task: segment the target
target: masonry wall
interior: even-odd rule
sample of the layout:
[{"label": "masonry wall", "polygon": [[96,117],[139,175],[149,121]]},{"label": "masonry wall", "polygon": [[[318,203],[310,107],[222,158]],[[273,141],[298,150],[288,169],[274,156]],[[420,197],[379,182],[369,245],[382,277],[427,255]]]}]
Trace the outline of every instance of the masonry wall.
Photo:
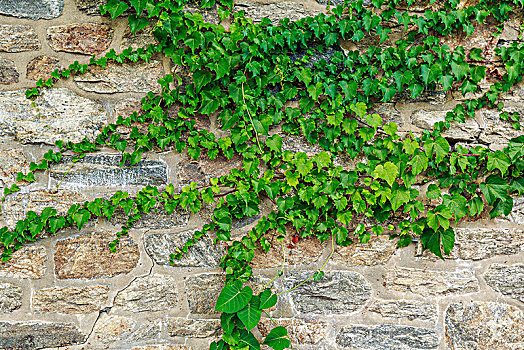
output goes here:
[{"label": "masonry wall", "polygon": [[[124,219],[123,215],[109,222],[100,220],[79,231],[72,229],[38,240],[16,252],[11,260],[0,264],[0,349],[140,349],[144,350],[207,349],[210,340],[220,337],[218,315],[212,309],[224,280],[218,265],[224,250],[207,238],[192,248],[185,258],[171,267],[168,256],[211,216],[212,208],[206,208],[199,216],[180,211],[169,215],[159,212],[140,221],[113,255],[107,247]],[[374,237],[369,244],[337,248],[323,278],[282,296],[272,316],[289,329],[296,349],[421,349],[524,349],[524,198],[517,198],[510,217],[461,223],[457,229],[457,247],[444,262],[423,252],[416,244],[400,250],[388,237]],[[25,98],[24,89],[33,87],[37,78],[46,78],[53,69],[67,66],[75,60],[86,63],[91,55],[152,42],[147,32],[133,38],[127,30],[125,18],[114,21],[96,15],[101,0],[0,0],[0,191],[14,183],[17,171],[28,171],[29,162],[39,160],[57,139],[79,141],[84,137],[93,138],[102,126],[136,109],[140,98],[149,90],[158,91],[157,79],[167,73],[183,73],[166,58],[158,57],[146,64],[109,64],[105,70],[96,68],[45,91],[34,107]],[[158,185],[173,183],[180,187],[192,181],[202,183],[242,165],[240,159],[197,162],[175,152],[149,154],[138,166],[119,168],[116,152],[108,149],[92,155],[73,165],[70,158],[38,175],[36,184],[24,185],[21,191],[7,198],[0,215],[0,226],[12,226],[30,210],[38,211],[49,205],[64,213],[71,204],[111,194],[120,189],[135,192],[147,184]],[[463,97],[437,91],[412,101],[406,98],[373,107],[385,120],[397,122],[402,130],[417,132],[430,128]],[[283,291],[306,278],[323,263],[333,248],[314,239],[301,239],[296,243],[285,241],[287,262],[284,277],[278,278],[273,291]],[[490,111],[480,111],[474,120],[453,126],[447,137],[454,143],[482,144],[498,150],[519,133]],[[325,11],[324,5],[312,1],[261,2],[242,2],[236,4],[256,20],[268,15],[273,21],[286,17],[295,19]],[[488,25],[479,27],[470,38],[447,39],[450,45],[478,46],[489,51],[518,38],[519,21],[506,24],[503,34],[492,41],[488,34],[495,29]],[[256,277],[252,283],[260,287],[277,273],[282,261],[282,253],[277,249],[255,258]],[[510,109],[524,112],[524,85],[520,85],[504,98]],[[284,148],[314,154],[318,149],[295,137],[287,137]],[[234,222],[234,235],[246,233],[257,221],[244,219]],[[216,120],[198,120],[198,126],[215,132]],[[255,332],[264,336],[273,326],[265,319]],[[342,43],[345,49],[363,48],[371,43]],[[203,13],[207,20],[217,22],[216,10]],[[427,2],[422,1],[418,9],[424,12]],[[271,202],[263,210],[271,210]]]}]

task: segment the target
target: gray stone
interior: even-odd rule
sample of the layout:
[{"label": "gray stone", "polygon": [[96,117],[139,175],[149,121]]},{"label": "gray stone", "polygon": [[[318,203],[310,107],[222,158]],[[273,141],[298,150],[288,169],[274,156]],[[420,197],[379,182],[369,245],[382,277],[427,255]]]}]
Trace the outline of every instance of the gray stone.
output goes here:
[{"label": "gray stone", "polygon": [[103,24],[89,23],[79,23],[48,27],[47,34],[50,47],[56,51],[60,51],[92,55],[101,53],[107,50],[111,44],[113,33],[113,29],[107,25]]},{"label": "gray stone", "polygon": [[23,295],[22,288],[12,283],[7,282],[5,283],[0,283],[0,313],[4,313],[9,312],[16,310],[20,308],[22,304],[22,297]]},{"label": "gray stone", "polygon": [[76,326],[70,323],[27,322],[0,322],[0,348],[6,350],[31,350],[45,348],[57,347],[84,343],[86,336],[80,332]]},{"label": "gray stone", "polygon": [[511,266],[499,264],[491,264],[484,277],[484,278],[489,286],[501,294],[512,297],[524,303],[524,264],[516,264]]},{"label": "gray stone", "polygon": [[454,350],[491,349],[499,349],[518,350],[524,348],[524,313],[516,307],[502,303],[486,302],[461,302],[451,304],[446,311],[445,318],[445,337],[447,345],[447,349]]},{"label": "gray stone", "polygon": [[[501,149],[507,146],[509,140],[522,135],[522,128],[524,128],[524,122],[522,117],[520,121],[521,130],[516,130],[511,126],[511,122],[502,120],[500,117],[500,112],[496,110],[482,110],[481,113],[485,124],[484,129],[480,135],[479,140],[484,143],[489,144],[491,149]],[[520,108],[514,107],[505,107],[504,110],[510,112],[508,113],[518,112],[522,115],[524,111]]]},{"label": "gray stone", "polygon": [[98,16],[100,15],[100,11],[99,9],[100,5],[104,5],[108,2],[105,0],[75,0],[77,8],[81,11],[88,15]]},{"label": "gray stone", "polygon": [[34,101],[36,105],[32,106],[32,102],[25,97],[25,90],[0,92],[0,131],[0,138],[5,137],[14,139],[23,143],[44,143],[53,145],[56,140],[79,142],[86,138],[93,141],[101,128],[108,122],[106,112],[100,104],[80,96],[68,89],[62,88],[44,89],[41,95]]},{"label": "gray stone", "polygon": [[4,59],[0,57],[0,84],[8,85],[10,84],[17,83],[19,80],[19,74],[14,62],[10,60]]},{"label": "gray stone", "polygon": [[51,166],[50,171],[50,175],[51,179],[57,182],[61,182],[60,187],[66,189],[76,189],[88,187],[102,187],[107,188],[136,186],[141,187],[149,185],[157,186],[167,183],[167,167],[165,163],[158,161],[144,160],[132,166],[129,165],[119,166],[121,155],[100,153],[87,155],[77,162],[72,163],[72,157],[68,156],[64,157],[60,164]]},{"label": "gray stone", "polygon": [[[171,232],[165,233],[155,233],[146,235],[145,240],[145,248],[148,255],[159,265],[170,265],[170,254],[176,253],[176,249],[184,246],[187,240],[193,237],[194,231],[186,231],[188,232],[175,233]],[[199,240],[196,244],[189,248],[188,252],[183,255],[182,259],[178,260],[174,260],[174,266],[185,267],[200,267],[217,268],[224,253],[224,249],[217,245],[215,245],[210,237],[206,235]]]},{"label": "gray stone", "polygon": [[80,89],[90,92],[105,93],[131,92],[144,93],[151,91],[156,92],[160,92],[160,86],[156,81],[165,75],[162,62],[158,60],[153,59],[147,62],[117,64],[119,63],[108,63],[106,67],[96,66],[91,66],[84,75],[74,75],[74,80]]},{"label": "gray stone", "polygon": [[202,314],[207,314],[216,313],[214,310],[217,298],[224,285],[224,276],[220,274],[201,274],[199,275],[191,276],[186,279],[186,283],[185,285],[187,297],[191,313]]},{"label": "gray stone", "polygon": [[51,19],[56,18],[62,15],[64,4],[63,0],[2,0],[0,3],[0,14],[22,18],[26,18],[34,20],[43,19]]},{"label": "gray stone", "polygon": [[24,25],[0,25],[0,52],[6,52],[13,53],[27,51],[39,50],[41,46],[38,36],[32,27]]},{"label": "gray stone", "polygon": [[41,246],[26,246],[14,252],[10,260],[4,262],[0,262],[0,277],[6,277],[20,279],[38,279],[43,277],[46,271],[47,253],[45,247]]},{"label": "gray stone", "polygon": [[524,250],[524,230],[503,228],[497,229],[471,228],[456,228],[457,254],[460,259],[467,260],[478,260],[490,258],[499,255],[510,255],[517,254]]},{"label": "gray stone", "polygon": [[306,138],[302,136],[292,135],[286,135],[283,138],[282,152],[287,150],[293,152],[293,153],[302,152],[306,153],[309,157],[317,154],[321,152],[322,148],[316,144],[311,144]]},{"label": "gray stone", "polygon": [[[328,338],[328,325],[325,321],[294,319],[277,319],[276,322],[281,326],[285,327],[288,331],[288,335],[293,345],[312,344],[320,344],[323,340]],[[273,328],[275,328],[273,321],[268,318],[262,318],[258,325],[258,329],[264,338],[266,337]]]},{"label": "gray stone", "polygon": [[[480,127],[474,119],[468,118],[465,123],[452,122],[449,130],[443,134],[447,138],[455,140],[461,140],[474,141],[479,135],[481,131]],[[447,111],[432,111],[418,110],[411,115],[411,120],[414,125],[422,129],[433,130],[433,127],[436,122],[444,121]]]},{"label": "gray stone", "polygon": [[99,311],[107,300],[109,291],[109,286],[95,285],[97,286],[75,287],[55,287],[37,290],[34,294],[32,299],[33,307],[37,312],[44,313],[50,312],[70,314],[81,314],[95,312]]},{"label": "gray stone", "polygon": [[171,348],[141,347],[137,346],[153,342],[157,342],[161,332],[161,321],[144,319],[140,321],[133,320],[132,318],[103,313],[94,326],[92,335],[88,341],[93,345],[92,349],[119,349],[126,348],[147,350],[160,349],[171,350]]},{"label": "gray stone", "polygon": [[245,11],[247,17],[252,18],[255,23],[260,22],[264,18],[269,18],[274,24],[278,24],[281,19],[288,18],[293,21],[303,18],[317,15],[320,12],[308,10],[301,4],[296,2],[290,1],[278,2],[280,3],[263,4],[246,1],[242,1],[235,3],[234,11]]},{"label": "gray stone", "polygon": [[386,289],[399,291],[404,293],[409,292],[426,296],[433,295],[438,295],[461,294],[477,292],[479,289],[479,284],[473,273],[469,270],[441,271],[432,271],[423,269],[419,269],[399,267],[396,267],[387,271],[385,278],[384,285]]},{"label": "gray stone", "polygon": [[414,350],[437,349],[439,342],[439,337],[435,330],[425,328],[386,324],[376,326],[354,326],[342,328],[336,335],[336,341],[338,345],[345,349],[364,350]]},{"label": "gray stone", "polygon": [[137,278],[130,283],[126,288],[118,293],[113,304],[120,309],[133,312],[154,311],[160,311],[172,309],[178,304],[178,293],[176,285],[176,279],[156,274]]},{"label": "gray stone", "polygon": [[[326,272],[324,277],[318,281],[311,280],[307,282],[288,294],[296,310],[302,313],[319,314],[345,314],[353,312],[363,308],[365,303],[371,297],[371,287],[368,281],[360,274],[355,272],[339,271]],[[290,289],[309,278],[313,272],[309,271],[297,272],[295,271],[287,274],[283,282],[285,290]]]},{"label": "gray stone", "polygon": [[[162,229],[171,229],[184,227],[188,224],[190,216],[189,212],[178,207],[169,215],[161,205],[157,205],[156,212],[146,214],[140,219],[133,223],[133,227],[139,229],[145,228],[153,230]],[[128,216],[126,216],[123,210],[119,208],[115,212],[109,221],[114,225],[123,225],[127,220]],[[174,252],[172,251],[168,255]],[[166,259],[169,259],[167,255]]]},{"label": "gray stone", "polygon": [[396,250],[396,240],[392,240],[386,235],[381,236],[373,236],[368,243],[364,244],[359,243],[355,243],[345,247],[341,246],[336,246],[332,262],[339,263],[346,265],[357,265],[370,266],[382,264],[386,264],[392,257]]},{"label": "gray stone", "polygon": [[27,159],[23,153],[20,149],[10,148],[12,149],[0,150],[0,188],[5,187],[9,187],[16,182],[16,174],[19,172],[27,173],[29,170],[29,163]]},{"label": "gray stone", "polygon": [[405,318],[409,320],[413,320],[436,321],[438,316],[436,304],[413,300],[409,301],[399,300],[376,300],[367,308],[370,312],[377,313],[384,317],[390,318],[401,319]]},{"label": "gray stone", "polygon": [[217,336],[220,330],[220,320],[199,320],[180,318],[167,318],[167,329],[170,336],[174,337],[197,338],[205,338]]}]

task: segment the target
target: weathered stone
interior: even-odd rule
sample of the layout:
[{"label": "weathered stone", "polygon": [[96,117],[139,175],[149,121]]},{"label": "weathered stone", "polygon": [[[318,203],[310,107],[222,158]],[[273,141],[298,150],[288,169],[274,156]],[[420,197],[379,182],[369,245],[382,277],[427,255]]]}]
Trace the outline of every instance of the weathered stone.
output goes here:
[{"label": "weathered stone", "polygon": [[384,317],[399,319],[406,318],[409,320],[413,320],[436,321],[438,316],[436,304],[413,300],[406,301],[402,300],[375,300],[367,309],[372,312],[377,313]]},{"label": "weathered stone", "polygon": [[108,25],[91,23],[83,23],[79,24],[71,24],[48,27],[47,34],[50,47],[56,51],[61,51],[93,55],[102,53],[108,49],[112,41],[113,31]]},{"label": "weathered stone", "polygon": [[283,137],[282,152],[287,150],[293,152],[293,153],[302,152],[306,153],[309,157],[317,154],[323,150],[318,145],[314,145],[309,142],[305,137],[301,136],[289,135],[285,135],[287,136]]},{"label": "weathered stone", "polygon": [[0,262],[0,277],[21,278],[37,279],[42,278],[46,270],[46,262],[47,260],[45,247],[41,246],[26,246],[14,252],[10,260],[4,262]]},{"label": "weathered stone", "polygon": [[[522,135],[522,128],[524,128],[524,120],[520,119],[521,130],[516,130],[511,126],[511,122],[502,120],[500,117],[500,112],[496,110],[482,110],[481,112],[485,125],[484,129],[479,137],[479,141],[489,144],[491,149],[501,149],[507,146],[509,140]],[[518,112],[522,115],[524,111],[520,108],[512,107],[506,107],[504,110],[510,113]]]},{"label": "weathered stone", "polygon": [[390,240],[388,235],[382,236],[375,236],[366,244],[355,243],[346,247],[338,246],[336,248],[332,260],[334,263],[338,263],[350,265],[360,265],[369,266],[383,264],[387,263],[396,250],[396,240]]},{"label": "weathered stone", "polygon": [[397,110],[394,103],[378,103],[373,105],[369,113],[375,113],[380,115],[382,119],[383,123],[395,122],[399,127],[404,124],[401,113]]},{"label": "weathered stone", "polygon": [[[452,122],[449,130],[443,134],[445,137],[455,140],[462,140],[473,141],[478,137],[481,131],[480,127],[474,119],[468,118],[465,123]],[[418,110],[411,115],[411,120],[414,125],[422,129],[433,130],[433,126],[436,122],[445,121],[446,111],[432,111]]]},{"label": "weathered stone", "polygon": [[204,338],[217,336],[221,328],[219,320],[199,320],[180,318],[167,318],[167,329],[170,336],[175,337],[198,338]]},{"label": "weathered stone", "polygon": [[4,59],[0,57],[0,84],[8,85],[10,84],[17,83],[19,80],[19,74],[15,65],[14,61]]},{"label": "weathered stone", "polygon": [[[156,209],[157,211],[145,215],[140,219],[134,222],[133,227],[139,229],[146,228],[151,230],[164,229],[173,229],[187,226],[190,216],[189,212],[178,207],[169,215],[161,205],[157,205]],[[117,209],[109,221],[114,225],[122,225],[127,221],[128,217],[122,209]],[[173,250],[167,255],[166,259],[168,259],[169,254],[173,253]]]},{"label": "weathered stone", "polygon": [[12,149],[0,150],[0,188],[5,187],[9,187],[16,182],[16,174],[19,172],[27,173],[29,170],[29,163],[27,159],[21,150],[12,148]]},{"label": "weathered stone", "polygon": [[56,18],[62,15],[64,4],[63,0],[2,0],[0,3],[0,14],[22,18],[26,18],[34,20],[43,19],[51,19]]},{"label": "weathered stone", "polygon": [[27,51],[39,50],[41,46],[39,39],[32,27],[24,25],[0,25],[0,52],[9,52],[11,53]]},{"label": "weathered stone", "polygon": [[[278,319],[277,322],[280,326],[284,326],[288,331],[288,335],[293,345],[309,344],[314,345],[319,343],[328,337],[328,323],[321,321],[308,321],[300,319]],[[266,337],[275,326],[271,320],[264,317],[258,325],[258,329],[264,338]]]},{"label": "weathered stone", "polygon": [[40,79],[46,80],[50,77],[52,72],[57,69],[62,69],[63,67],[59,64],[59,60],[56,58],[43,55],[35,58],[28,63],[27,68],[26,78],[32,80],[38,81]]},{"label": "weathered stone", "polygon": [[386,288],[402,292],[409,292],[426,296],[433,295],[438,295],[461,294],[476,292],[479,290],[479,286],[478,281],[472,272],[467,270],[445,271],[431,271],[420,269],[398,267],[390,270],[386,273],[384,282]]},{"label": "weathered stone", "polygon": [[71,156],[63,157],[61,163],[50,167],[50,175],[51,179],[61,183],[60,187],[66,189],[76,189],[86,187],[93,187],[100,186],[105,188],[137,186],[141,187],[149,185],[153,185],[158,186],[167,182],[167,167],[165,163],[158,161],[148,160],[144,160],[132,166],[129,165],[119,166],[121,155],[115,154],[105,154],[101,153],[88,155],[73,164]]},{"label": "weathered stone", "polygon": [[502,294],[524,302],[524,264],[516,264],[511,266],[499,264],[491,264],[484,277],[487,284],[496,291]]},{"label": "weathered stone", "polygon": [[158,43],[153,35],[153,31],[154,25],[150,24],[145,28],[135,33],[135,34],[131,33],[130,28],[126,26],[126,30],[122,38],[122,41],[119,49],[123,50],[131,47],[135,50],[139,48],[148,46],[149,45]]},{"label": "weathered stone", "polygon": [[99,8],[101,4],[102,5],[106,4],[106,0],[75,0],[78,9],[88,15],[100,16],[100,12]]},{"label": "weathered stone", "polygon": [[0,322],[0,348],[7,350],[31,350],[45,348],[64,346],[83,343],[86,336],[80,332],[75,325],[68,323],[29,322]]},{"label": "weathered stone", "polygon": [[176,286],[176,279],[156,274],[137,278],[130,283],[124,290],[120,291],[114,301],[114,305],[123,310],[135,312],[168,310],[176,306],[178,302],[178,294]]},{"label": "weathered stone", "polygon": [[524,348],[524,313],[516,307],[502,303],[484,302],[462,302],[451,304],[446,311],[445,318],[445,337],[447,345],[447,349],[454,350],[487,349],[516,350]]},{"label": "weathered stone", "polygon": [[[320,314],[345,314],[354,312],[364,307],[365,302],[371,297],[371,287],[368,281],[360,274],[355,272],[341,271],[335,271],[333,272],[326,272],[324,277],[318,281],[311,280],[303,284],[290,293],[289,296],[295,309],[301,313]],[[311,276],[312,271],[306,271],[300,272],[294,271],[287,274],[283,282],[285,290],[291,289]]]},{"label": "weathered stone", "polygon": [[192,350],[192,348],[188,346],[182,345],[161,344],[157,345],[149,345],[131,348],[130,350]]},{"label": "weathered stone", "polygon": [[[147,253],[157,264],[170,266],[170,254],[175,253],[177,248],[183,247],[187,240],[193,237],[194,231],[186,231],[188,232],[175,233],[171,232],[165,233],[156,233],[145,235],[145,248]],[[182,259],[178,260],[174,260],[174,266],[185,267],[202,267],[217,268],[224,253],[224,249],[217,245],[215,245],[210,237],[206,235],[199,240],[196,244],[189,248],[188,252],[183,255]]]},{"label": "weathered stone", "polygon": [[2,207],[3,217],[9,227],[14,228],[17,222],[25,218],[28,211],[33,211],[40,214],[43,209],[50,206],[56,210],[58,215],[65,215],[71,205],[85,202],[86,198],[83,194],[74,192],[61,190],[55,193],[48,190],[39,190],[25,193],[18,192],[7,196],[5,203]]},{"label": "weathered stone", "polygon": [[94,66],[89,67],[85,74],[74,76],[74,80],[81,89],[89,92],[106,93],[129,92],[146,93],[150,91],[156,92],[160,92],[160,86],[156,81],[165,75],[161,61],[152,59],[148,62],[117,64],[119,63],[108,63],[106,67]]},{"label": "weathered stone", "polygon": [[42,289],[35,291],[32,301],[34,310],[41,313],[52,312],[70,314],[80,314],[94,312],[98,312],[107,300],[110,287],[98,285],[97,286],[77,287],[57,287]]},{"label": "weathered stone", "polygon": [[[127,345],[137,349],[149,349],[148,347],[140,347],[139,345],[150,343],[154,340],[160,338],[161,328],[161,321],[144,319],[141,323],[130,318],[121,316],[111,315],[104,313],[97,322],[94,327],[92,336],[90,338],[90,342],[94,343],[93,349],[107,349],[105,348],[119,349]],[[167,347],[166,350],[172,350]],[[157,348],[151,347],[152,350]]]},{"label": "weathered stone", "polygon": [[201,275],[192,276],[187,278],[185,286],[190,312],[198,314],[207,314],[216,313],[214,310],[217,298],[224,285],[224,276],[220,274],[199,274]]},{"label": "weathered stone", "polygon": [[386,324],[376,326],[354,326],[342,328],[336,335],[336,343],[344,349],[363,350],[388,350],[392,349],[401,350],[416,350],[437,349],[439,342],[439,337],[435,330],[425,328]]},{"label": "weathered stone", "polygon": [[22,297],[23,295],[22,288],[17,285],[10,283],[0,283],[0,313],[4,313],[9,312],[16,310],[20,308],[22,304]]},{"label": "weathered stone", "polygon": [[100,104],[80,96],[68,89],[62,88],[44,89],[35,101],[36,107],[31,106],[32,102],[25,97],[25,90],[0,92],[0,131],[0,137],[9,137],[23,143],[44,143],[53,145],[56,140],[79,142],[86,138],[93,141],[101,128],[108,122],[106,112]]},{"label": "weathered stone", "polygon": [[123,236],[120,240],[116,253],[112,253],[107,245],[115,239],[115,233],[111,232],[99,232],[95,233],[87,233],[61,240],[56,243],[54,259],[55,265],[55,273],[58,279],[69,279],[82,278],[89,279],[107,277],[111,277],[122,273],[126,273],[130,271],[137,265],[140,255],[137,244],[128,236]]},{"label": "weathered stone", "polygon": [[131,98],[127,99],[124,99],[119,101],[115,104],[114,111],[115,117],[121,116],[126,117],[130,116],[133,112],[137,112],[141,110],[141,101],[138,99]]},{"label": "weathered stone", "polygon": [[458,257],[464,260],[478,260],[490,258],[497,255],[510,255],[517,254],[524,250],[524,230],[503,228],[497,229],[469,228],[455,228]]},{"label": "weathered stone", "polygon": [[202,157],[197,161],[193,161],[183,162],[179,174],[179,180],[181,185],[186,185],[194,181],[201,185],[208,184],[211,178],[218,177],[229,174],[233,168],[238,169],[242,167],[242,159],[236,155],[230,160],[219,155],[215,160],[211,160],[207,157]]},{"label": "weathered stone", "polygon": [[264,18],[269,18],[274,24],[278,24],[282,19],[287,18],[293,21],[303,18],[317,15],[321,11],[315,11],[309,10],[301,4],[296,2],[290,1],[268,4],[263,4],[246,1],[242,1],[235,3],[234,11],[245,11],[247,17],[252,18],[255,23],[260,22]]}]

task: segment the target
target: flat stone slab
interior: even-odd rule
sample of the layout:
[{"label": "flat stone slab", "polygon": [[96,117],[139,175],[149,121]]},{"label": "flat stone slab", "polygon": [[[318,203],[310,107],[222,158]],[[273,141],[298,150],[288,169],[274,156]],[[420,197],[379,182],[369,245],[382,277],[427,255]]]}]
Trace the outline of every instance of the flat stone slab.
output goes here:
[{"label": "flat stone slab", "polygon": [[16,53],[19,52],[39,50],[41,46],[38,36],[32,27],[25,25],[0,25],[0,52]]},{"label": "flat stone slab", "polygon": [[117,308],[133,312],[139,312],[148,311],[150,312],[168,310],[174,308],[178,303],[178,292],[176,286],[176,279],[161,275],[156,274],[143,277],[139,277],[131,282],[128,287],[118,293],[115,299],[114,304]]},{"label": "flat stone slab", "polygon": [[502,294],[524,302],[524,264],[505,265],[501,264],[491,264],[484,277],[487,284],[496,291]]},{"label": "flat stone slab", "polygon": [[22,306],[22,299],[23,293],[21,287],[15,284],[8,282],[0,283],[0,313],[4,313],[11,312],[18,309]]},{"label": "flat stone slab", "polygon": [[371,312],[379,314],[383,317],[397,319],[420,320],[435,322],[438,317],[436,304],[414,300],[375,300],[366,308]]},{"label": "flat stone slab", "polygon": [[77,23],[71,24],[48,27],[47,34],[50,47],[56,51],[60,51],[92,55],[101,53],[107,50],[111,44],[113,33],[113,29],[107,25],[103,24],[87,23]]},{"label": "flat stone slab", "polygon": [[36,290],[32,299],[34,310],[40,313],[46,313],[51,312],[69,314],[81,314],[101,311],[100,310],[108,298],[109,286],[96,285],[98,286],[76,287],[55,287]]},{"label": "flat stone slab", "polygon": [[25,246],[13,253],[11,259],[5,262],[0,262],[0,277],[6,277],[20,279],[38,279],[43,277],[46,271],[47,254],[45,246]]},{"label": "flat stone slab", "polygon": [[214,311],[217,298],[224,285],[225,280],[224,275],[213,273],[211,274],[201,274],[193,276],[187,278],[185,286],[190,312],[196,314],[217,314],[219,313]]},{"label": "flat stone slab", "polygon": [[76,326],[70,323],[33,322],[0,322],[0,348],[7,350],[31,350],[45,348],[51,348],[77,344],[83,343],[86,336],[80,332]]},{"label": "flat stone slab", "polygon": [[167,329],[170,336],[175,337],[200,338],[205,338],[217,336],[220,332],[220,320],[200,320],[180,318],[167,318]]},{"label": "flat stone slab", "polygon": [[34,20],[41,19],[51,19],[56,18],[62,15],[64,4],[64,0],[2,0],[0,3],[0,14],[22,18],[26,18]]}]

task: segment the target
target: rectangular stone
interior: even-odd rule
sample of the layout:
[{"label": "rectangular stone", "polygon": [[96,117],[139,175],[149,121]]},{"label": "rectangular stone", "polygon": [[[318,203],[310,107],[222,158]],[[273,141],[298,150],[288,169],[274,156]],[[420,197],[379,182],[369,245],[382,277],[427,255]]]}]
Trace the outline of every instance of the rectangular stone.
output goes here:
[{"label": "rectangular stone", "polygon": [[45,313],[51,312],[69,314],[80,314],[100,311],[107,300],[110,287],[98,285],[97,286],[77,287],[56,287],[36,290],[33,296],[32,301],[33,307],[36,312]]},{"label": "rectangular stone", "polygon": [[33,322],[29,322],[0,322],[0,349],[9,350],[31,350],[45,348],[49,348],[65,346],[84,343],[86,336],[80,332],[76,326],[70,323]]},{"label": "rectangular stone", "polygon": [[9,25],[0,25],[0,52],[6,52],[13,53],[18,52],[39,50],[41,46],[40,42],[36,33],[32,27],[24,25]]},{"label": "rectangular stone", "polygon": [[0,282],[0,313],[4,313],[11,312],[18,309],[22,306],[22,299],[23,293],[21,287],[15,284],[9,282],[3,283]]},{"label": "rectangular stone", "polygon": [[64,4],[64,0],[2,0],[0,3],[0,14],[5,15],[35,20],[42,19],[51,19],[56,18],[62,15]]},{"label": "rectangular stone", "polygon": [[107,25],[103,24],[87,23],[77,23],[71,24],[48,27],[47,34],[50,47],[56,51],[60,51],[93,55],[102,53],[108,49],[111,43],[113,34],[113,29]]},{"label": "rectangular stone", "polygon": [[499,255],[512,255],[517,254],[524,250],[524,230],[504,228],[496,229],[472,228],[455,228],[457,244],[458,258],[465,260],[476,260],[487,259]]},{"label": "rectangular stone", "polygon": [[384,317],[397,319],[401,319],[405,318],[411,321],[412,320],[436,321],[438,316],[436,304],[413,300],[375,300],[366,308],[371,312],[379,314]]},{"label": "rectangular stone", "polygon": [[26,279],[26,278],[33,279],[38,279],[43,277],[46,271],[47,254],[44,246],[26,246],[14,252],[10,260],[4,262],[0,262],[0,277],[7,277],[19,279],[19,278]]}]

